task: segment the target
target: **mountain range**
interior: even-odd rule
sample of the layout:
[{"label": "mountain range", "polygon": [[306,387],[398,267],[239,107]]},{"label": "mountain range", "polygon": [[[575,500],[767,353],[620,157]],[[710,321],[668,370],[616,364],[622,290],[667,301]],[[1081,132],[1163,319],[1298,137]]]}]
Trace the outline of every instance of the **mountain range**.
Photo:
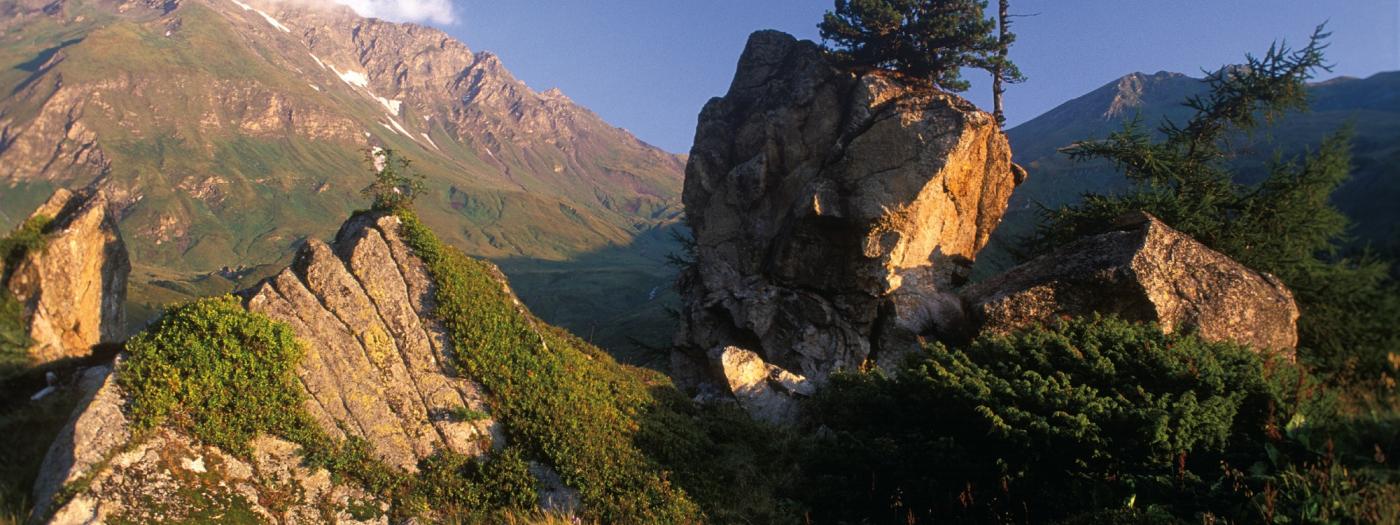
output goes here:
[{"label": "mountain range", "polygon": [[[679,248],[669,232],[681,220],[680,191],[686,157],[652,147],[554,90],[536,91],[512,75],[495,54],[470,48],[435,28],[360,17],[348,8],[273,0],[0,0],[0,229],[8,230],[57,188],[100,184],[113,199],[134,262],[130,296],[133,325],[145,323],[164,304],[248,286],[283,266],[307,238],[328,238],[344,215],[369,203],[360,193],[373,176],[365,153],[374,148],[395,149],[426,177],[427,190],[415,203],[420,215],[453,246],[497,262],[535,313],[617,353],[668,344],[674,324],[664,313],[676,300],[666,256]],[[1073,163],[1056,151],[1078,140],[1103,137],[1135,116],[1151,127],[1163,116],[1180,122],[1190,116],[1181,101],[1206,89],[1200,79],[1176,73],[1129,74],[1008,131],[1015,158],[1031,175],[1013,195],[1005,220],[979,258],[978,276],[1007,267],[1018,238],[1034,230],[1037,204],[1052,207],[1074,201],[1085,191],[1116,191],[1127,183],[1106,163]],[[1400,246],[1397,169],[1400,154],[1400,71],[1360,79],[1340,78],[1312,85],[1312,111],[1287,116],[1263,134],[1240,138],[1238,164],[1243,174],[1260,173],[1277,152],[1294,156],[1346,124],[1355,130],[1355,177],[1336,195],[1336,203],[1354,220],[1357,241],[1387,252]]]},{"label": "mountain range", "polygon": [[[1203,79],[1169,71],[1151,74],[1133,73],[1106,84],[1007,131],[1015,161],[1029,171],[1028,179],[1014,192],[1007,214],[987,249],[979,256],[979,275],[985,276],[1009,265],[1018,239],[1034,231],[1040,206],[1052,208],[1076,201],[1084,192],[1114,192],[1128,188],[1128,181],[1105,162],[1075,162],[1057,151],[1078,141],[1104,138],[1134,118],[1151,130],[1164,118],[1183,124],[1193,112],[1183,104],[1188,97],[1205,93],[1208,87]],[[1400,201],[1400,71],[1378,73],[1367,78],[1341,77],[1310,85],[1309,110],[1290,112],[1252,135],[1233,137],[1235,158],[1227,159],[1245,181],[1261,178],[1273,160],[1289,161],[1317,146],[1327,135],[1349,128],[1353,134],[1353,176],[1334,194],[1334,204],[1352,220],[1354,245],[1392,254],[1400,245],[1400,209],[1393,204]]]},{"label": "mountain range", "polygon": [[[132,276],[133,322],[144,322],[160,304],[230,289],[255,280],[282,264],[307,237],[326,238],[349,212],[368,205],[360,193],[372,177],[364,153],[372,148],[392,149],[413,161],[413,170],[426,176],[427,190],[415,204],[421,216],[456,247],[501,262],[529,300],[541,303],[583,301],[578,283],[610,282],[618,295],[585,316],[591,324],[632,314],[627,308],[646,303],[665,282],[664,251],[648,248],[670,238],[653,232],[676,221],[684,158],[652,147],[579,105],[558,90],[536,91],[513,76],[493,53],[472,50],[438,29],[358,17],[351,9],[271,0],[8,0],[0,3],[0,227],[7,229],[56,188],[101,184],[113,198],[136,268]],[[565,260],[570,283],[552,287]]]}]

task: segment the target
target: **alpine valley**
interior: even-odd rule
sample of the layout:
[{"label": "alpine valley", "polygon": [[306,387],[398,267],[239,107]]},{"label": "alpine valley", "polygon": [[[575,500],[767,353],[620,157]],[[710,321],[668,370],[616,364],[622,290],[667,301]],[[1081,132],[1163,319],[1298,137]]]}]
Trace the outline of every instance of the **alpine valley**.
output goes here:
[{"label": "alpine valley", "polygon": [[394,149],[426,177],[427,190],[418,202],[419,215],[453,245],[500,264],[536,312],[612,349],[631,348],[620,333],[662,344],[670,339],[664,308],[651,301],[668,300],[670,235],[662,231],[677,221],[684,158],[653,147],[575,103],[558,90],[535,91],[513,76],[493,53],[472,50],[437,29],[359,17],[348,8],[261,0],[20,0],[0,2],[0,230],[8,231],[57,188],[99,185],[112,200],[135,265],[129,299],[133,328],[146,324],[164,304],[245,287],[281,268],[304,240],[329,236],[350,212],[369,205],[360,193],[373,176],[364,158],[371,148]]}]

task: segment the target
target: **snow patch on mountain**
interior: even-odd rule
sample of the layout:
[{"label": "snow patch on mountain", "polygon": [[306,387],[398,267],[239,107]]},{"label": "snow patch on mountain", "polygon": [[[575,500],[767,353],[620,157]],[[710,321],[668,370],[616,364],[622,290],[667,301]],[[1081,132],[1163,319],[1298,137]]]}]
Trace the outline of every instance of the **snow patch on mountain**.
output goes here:
[{"label": "snow patch on mountain", "polygon": [[402,104],[402,101],[398,100],[392,100],[379,96],[370,94],[389,111],[391,115],[395,116],[399,115]]},{"label": "snow patch on mountain", "polygon": [[343,81],[352,86],[363,88],[368,88],[369,79],[365,73],[356,71],[349,69],[343,72],[334,66],[330,66],[330,69],[338,75]]},{"label": "snow patch on mountain", "polygon": [[267,21],[272,26],[284,32],[289,33],[291,32],[289,28],[282,24],[275,18],[264,12],[238,0],[230,0],[245,11],[254,11]]}]

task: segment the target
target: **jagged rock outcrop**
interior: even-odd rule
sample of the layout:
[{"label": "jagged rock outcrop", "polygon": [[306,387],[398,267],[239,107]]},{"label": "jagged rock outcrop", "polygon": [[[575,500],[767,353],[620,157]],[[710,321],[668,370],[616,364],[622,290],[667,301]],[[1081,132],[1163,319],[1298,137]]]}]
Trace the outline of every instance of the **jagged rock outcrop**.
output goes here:
[{"label": "jagged rock outcrop", "polygon": [[[453,413],[490,411],[482,388],[454,371],[449,357],[456,351],[440,325],[431,316],[434,285],[424,265],[399,236],[399,219],[392,215],[362,214],[343,224],[332,246],[312,239],[302,248],[289,268],[240,294],[247,308],[288,325],[306,348],[295,374],[308,393],[305,409],[333,438],[361,437],[386,464],[414,473],[419,461],[442,449],[477,456],[502,443],[499,427],[493,419],[462,420]],[[200,444],[176,431],[164,427],[137,444],[130,442],[132,432],[121,408],[126,400],[109,367],[87,371],[88,396],[49,452],[34,491],[38,517],[53,511],[54,523],[78,523],[124,516],[139,522],[149,518],[150,502],[178,510],[166,510],[165,520],[180,516],[181,498],[191,490],[212,490],[208,504],[244,509],[272,522],[315,523],[374,499],[351,487],[332,486],[325,472],[303,467],[295,445],[266,436],[256,441],[252,459],[239,459]],[[50,504],[65,485],[74,497],[52,510]]]},{"label": "jagged rock outcrop", "polygon": [[291,267],[247,292],[247,309],[288,324],[307,347],[297,372],[310,397],[307,408],[323,427],[337,434],[341,429],[368,440],[385,462],[412,472],[417,462],[441,448],[477,455],[491,447],[493,420],[457,421],[449,415],[457,409],[487,410],[484,394],[478,385],[452,373],[450,362],[454,350],[442,329],[430,316],[433,286],[425,267],[398,235],[398,218],[391,216],[361,215],[347,222],[337,235],[334,247],[313,239],[300,250]]},{"label": "jagged rock outcrop", "polygon": [[1166,332],[1193,329],[1208,341],[1233,340],[1259,349],[1291,351],[1296,346],[1299,311],[1290,292],[1275,276],[1251,270],[1144,213],[1133,213],[1118,220],[1116,230],[1076,241],[963,291],[972,320],[985,332],[1006,332],[1060,317],[1095,313],[1116,315],[1129,320],[1158,323]]},{"label": "jagged rock outcrop", "polygon": [[958,321],[958,301],[951,291],[966,278],[969,266],[1000,219],[1012,190],[1025,175],[1010,163],[1010,147],[992,117],[956,96],[916,86],[879,72],[857,74],[832,67],[816,44],[767,30],[751,36],[727,96],[710,101],[701,114],[687,170],[683,198],[697,246],[696,266],[683,277],[684,327],[673,362],[680,382],[693,384],[731,375],[721,357],[730,346],[753,352],[765,363],[819,384],[834,370],[859,366],[874,354],[898,352],[918,335]]},{"label": "jagged rock outcrop", "polygon": [[74,191],[60,189],[30,216],[52,219],[44,231],[43,247],[27,253],[6,272],[8,279],[4,284],[24,306],[24,322],[34,343],[29,352],[32,360],[39,363],[88,354],[94,345],[125,340],[127,279],[132,267],[105,193],[93,188]]}]

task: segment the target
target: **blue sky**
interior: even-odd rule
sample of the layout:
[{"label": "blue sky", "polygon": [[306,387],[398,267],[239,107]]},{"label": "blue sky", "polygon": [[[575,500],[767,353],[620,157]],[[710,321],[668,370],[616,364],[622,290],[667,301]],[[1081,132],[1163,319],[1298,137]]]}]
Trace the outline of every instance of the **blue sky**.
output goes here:
[{"label": "blue sky", "polygon": [[[452,22],[430,21],[477,50],[489,50],[501,56],[508,69],[537,90],[557,87],[613,124],[629,129],[646,141],[676,153],[689,150],[699,109],[711,97],[725,93],[747,35],[757,29],[774,28],[816,40],[815,25],[832,0],[454,0]],[[1007,113],[1012,126],[1130,72],[1167,70],[1198,74],[1201,68],[1238,62],[1246,51],[1261,52],[1276,38],[1302,43],[1315,25],[1327,19],[1334,34],[1328,56],[1336,65],[1335,75],[1363,76],[1400,67],[1400,0],[1012,0],[1012,12],[1035,15],[1016,20],[1019,40],[1011,55],[1030,79],[1007,93]],[[965,96],[984,107],[990,105],[985,82],[979,72],[967,71],[976,84]]]}]

